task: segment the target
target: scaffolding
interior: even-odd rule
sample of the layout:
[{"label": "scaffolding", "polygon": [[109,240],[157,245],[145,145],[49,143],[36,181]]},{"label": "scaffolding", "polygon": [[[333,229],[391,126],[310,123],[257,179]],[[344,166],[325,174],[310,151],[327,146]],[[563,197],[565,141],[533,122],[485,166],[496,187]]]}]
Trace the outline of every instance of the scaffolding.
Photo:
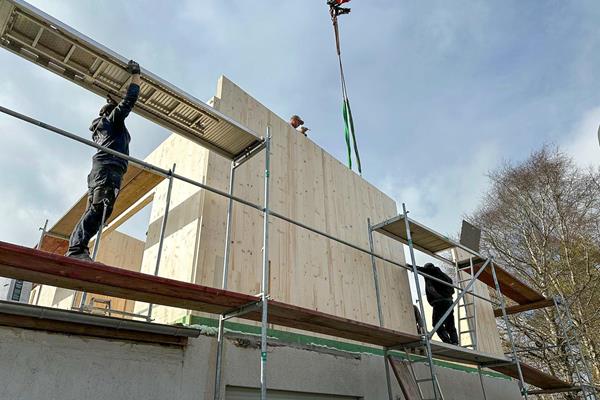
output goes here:
[{"label": "scaffolding", "polygon": [[[219,323],[214,392],[214,400],[221,400],[221,375],[226,321],[234,317],[252,318],[261,322],[260,371],[261,400],[267,400],[267,330],[269,321],[283,325],[292,323],[294,318],[281,316],[282,310],[291,309],[303,315],[319,315],[324,322],[350,325],[354,330],[343,334],[332,325],[317,327],[309,322],[297,323],[302,329],[382,345],[385,352],[384,362],[389,399],[393,400],[388,359],[390,353],[399,350],[424,349],[430,376],[422,382],[430,382],[434,400],[443,399],[435,371],[434,357],[477,365],[481,375],[481,367],[502,368],[517,377],[522,395],[527,399],[526,377],[515,349],[502,286],[497,274],[498,267],[491,258],[485,258],[463,246],[410,219],[405,204],[402,215],[375,225],[368,219],[369,250],[292,219],[270,209],[270,181],[271,129],[268,125],[264,136],[260,136],[147,71],[142,71],[143,80],[140,107],[136,107],[136,112],[230,159],[231,165],[228,192],[223,191],[176,173],[174,167],[168,170],[98,145],[92,141],[1,106],[0,112],[123,159],[143,169],[168,179],[167,202],[160,230],[159,246],[154,275],[158,277],[173,180],[179,180],[228,199],[222,284],[220,293],[235,297],[238,306],[213,305],[209,309],[200,302],[198,309],[219,314]],[[269,297],[269,220],[277,218],[365,254],[371,257],[379,321],[379,330],[369,325],[322,314],[277,302]],[[122,73],[126,60],[76,31],[20,0],[0,0],[0,46],[96,93],[119,95],[125,88],[129,78]],[[451,307],[432,329],[419,336],[397,332],[384,328],[377,271],[376,259],[411,272],[415,282],[421,315],[425,316],[419,276],[453,287],[459,294]],[[497,306],[507,327],[512,357],[495,356],[477,351],[477,345],[470,349],[433,342],[432,337],[455,306],[469,295],[487,301]],[[227,278],[230,259],[233,202],[255,209],[263,215],[263,234],[261,292],[256,296],[245,296],[227,291]],[[414,250],[419,250],[452,265],[451,261],[439,255],[449,245],[467,251],[484,262],[476,267],[471,259],[471,278],[458,285],[448,283],[417,270]],[[233,192],[236,169],[263,150],[265,154],[264,167],[264,202],[261,206],[236,196]],[[381,233],[409,246],[411,267],[375,253],[373,246],[373,232]],[[499,302],[481,296],[470,289],[483,274],[490,274]],[[66,44],[65,55],[48,47],[61,41]],[[412,237],[414,231],[432,240],[426,243]],[[167,305],[180,305],[184,303],[171,299]],[[151,321],[152,306],[151,302],[146,320]],[[404,235],[394,233],[393,228],[403,229]],[[26,254],[17,249],[8,249],[16,254]],[[70,260],[72,268],[77,268],[78,262]],[[101,234],[97,236],[96,246],[100,245]],[[364,334],[371,329],[373,337]],[[148,294],[136,298],[149,299]],[[31,264],[20,268],[35,268]],[[37,252],[31,257],[42,257]],[[483,397],[486,392],[482,382]],[[528,374],[535,370],[529,367]],[[46,259],[57,263],[57,259]]]},{"label": "scaffolding", "polygon": [[[172,170],[166,170],[130,156],[102,147],[91,141],[1,106],[1,112],[68,138],[125,159],[138,166],[168,178],[170,182],[175,178],[224,197],[228,199],[225,252],[223,269],[222,290],[227,289],[227,275],[231,240],[232,218],[232,207],[235,202],[251,207],[263,213],[263,246],[261,292],[258,296],[236,308],[219,314],[219,326],[217,358],[215,368],[215,399],[220,400],[221,375],[224,338],[224,325],[227,320],[234,317],[241,317],[259,311],[261,315],[261,352],[260,356],[261,376],[261,399],[267,399],[267,330],[269,319],[269,291],[267,278],[269,273],[268,253],[269,237],[269,217],[277,218],[369,255],[372,260],[373,275],[377,296],[377,306],[380,319],[380,325],[384,330],[376,264],[374,260],[380,260],[412,272],[417,290],[421,314],[425,315],[422,298],[419,276],[450,286],[460,292],[454,303],[453,308],[468,295],[485,300],[500,308],[505,323],[509,326],[503,294],[496,273],[496,266],[492,259],[486,259],[464,287],[451,284],[417,270],[414,255],[414,248],[426,249],[412,240],[411,233],[417,223],[408,218],[408,211],[403,203],[403,214],[391,220],[372,226],[368,223],[370,249],[365,249],[275,212],[269,208],[270,148],[271,136],[270,127],[267,128],[266,137],[254,148],[232,161],[229,190],[225,192],[177,174]],[[389,353],[396,350],[410,350],[424,348],[431,375],[426,381],[431,382],[435,399],[443,399],[435,373],[434,357],[459,362],[469,363],[482,367],[496,368],[511,365],[515,366],[522,395],[527,399],[527,391],[521,366],[515,350],[512,345],[512,358],[506,358],[479,352],[474,349],[467,349],[431,341],[441,322],[424,335],[408,340],[403,337],[395,343],[387,343],[384,347],[387,362]],[[265,193],[264,204],[261,206],[235,196],[233,192],[236,171],[242,164],[265,149],[264,189]],[[380,232],[399,223],[404,224],[408,240],[399,240],[407,243],[411,255],[412,267],[407,266],[373,252],[373,232]],[[501,301],[495,302],[471,291],[474,282],[488,269],[492,275],[496,291]],[[431,230],[424,230],[430,234],[466,251],[473,252],[457,243],[452,242]],[[385,368],[390,397],[392,393],[388,364],[386,361]],[[165,229],[160,229],[159,246],[163,247]],[[155,276],[159,273],[160,258],[156,260]],[[169,201],[172,184],[168,184],[167,202]],[[450,260],[436,254],[436,258],[451,262]],[[445,319],[451,311],[449,309],[440,321]],[[168,215],[168,211],[163,217],[163,226]],[[514,343],[510,334],[510,343]]]}]

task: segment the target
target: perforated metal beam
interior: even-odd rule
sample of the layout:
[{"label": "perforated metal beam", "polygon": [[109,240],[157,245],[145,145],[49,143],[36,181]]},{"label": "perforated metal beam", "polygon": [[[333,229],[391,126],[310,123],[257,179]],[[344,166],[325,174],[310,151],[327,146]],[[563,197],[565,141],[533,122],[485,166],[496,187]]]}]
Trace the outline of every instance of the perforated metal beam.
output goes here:
[{"label": "perforated metal beam", "polygon": [[[0,0],[0,46],[58,75],[103,97],[109,94],[115,97],[122,97],[125,93],[130,77],[125,69],[128,59],[114,52],[36,8],[21,0]],[[146,70],[142,69],[142,80],[140,97],[133,111],[162,126],[230,159],[235,159],[263,141],[261,137],[203,102]]]}]

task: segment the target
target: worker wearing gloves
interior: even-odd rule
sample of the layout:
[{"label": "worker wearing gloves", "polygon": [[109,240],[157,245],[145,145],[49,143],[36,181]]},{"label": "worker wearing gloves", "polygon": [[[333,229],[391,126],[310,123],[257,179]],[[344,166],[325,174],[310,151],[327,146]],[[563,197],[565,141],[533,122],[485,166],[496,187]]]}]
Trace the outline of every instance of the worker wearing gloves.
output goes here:
[{"label": "worker wearing gloves", "polygon": [[[426,286],[426,296],[428,303],[433,307],[432,316],[432,324],[435,326],[453,303],[454,288],[426,277],[424,277]],[[458,337],[454,319],[453,309],[446,319],[436,332],[438,336],[443,342],[458,345]],[[426,263],[423,267],[416,266],[418,271],[451,284],[453,283],[452,279],[439,268],[430,263]]]},{"label": "worker wearing gloves", "polygon": [[[90,240],[99,230],[104,218],[104,223],[110,216],[121,186],[122,178],[128,168],[128,161],[99,149],[93,157],[91,171],[87,178],[88,184],[88,196],[86,209],[71,235],[67,256],[84,260],[91,261],[88,246]],[[105,105],[100,109],[98,118],[94,119],[89,129],[92,133],[93,141],[99,145],[124,154],[129,155],[129,145],[131,137],[125,125],[125,120],[134,107],[139,95],[141,81],[139,64],[132,60],[127,64],[127,69],[131,76],[131,80],[124,99],[118,103],[109,96]]]}]

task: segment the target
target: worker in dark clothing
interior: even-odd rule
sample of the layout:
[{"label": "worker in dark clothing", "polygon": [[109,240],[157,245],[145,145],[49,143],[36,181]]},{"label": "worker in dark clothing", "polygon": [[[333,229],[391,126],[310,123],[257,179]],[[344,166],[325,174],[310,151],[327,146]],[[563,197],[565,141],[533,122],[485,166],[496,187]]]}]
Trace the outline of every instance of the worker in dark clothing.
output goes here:
[{"label": "worker in dark clothing", "polygon": [[[67,256],[84,260],[91,261],[88,246],[90,239],[99,231],[103,218],[105,222],[110,216],[121,186],[122,178],[128,168],[128,161],[99,149],[93,157],[91,172],[88,176],[88,194],[86,210],[71,234]],[[129,145],[131,137],[125,125],[124,121],[132,110],[138,98],[141,81],[139,64],[132,60],[128,64],[127,69],[131,76],[131,81],[124,98],[119,104],[109,96],[105,105],[101,108],[98,118],[94,119],[89,129],[93,132],[92,137],[94,142],[102,146],[124,154],[129,155]]]},{"label": "worker in dark clothing", "polygon": [[417,332],[418,334],[422,335],[426,334],[424,322],[421,315],[419,308],[417,305],[413,305],[413,309],[415,317],[416,322]]},{"label": "worker in dark clothing", "polygon": [[[433,327],[439,322],[441,318],[452,305],[453,303],[454,288],[431,279],[424,277],[426,286],[426,296],[428,303],[433,307],[432,316]],[[443,342],[458,345],[458,337],[454,319],[453,309],[437,331],[437,335]],[[453,283],[452,279],[439,268],[430,263],[426,263],[423,267],[417,267],[418,271],[426,274],[451,284]]]}]

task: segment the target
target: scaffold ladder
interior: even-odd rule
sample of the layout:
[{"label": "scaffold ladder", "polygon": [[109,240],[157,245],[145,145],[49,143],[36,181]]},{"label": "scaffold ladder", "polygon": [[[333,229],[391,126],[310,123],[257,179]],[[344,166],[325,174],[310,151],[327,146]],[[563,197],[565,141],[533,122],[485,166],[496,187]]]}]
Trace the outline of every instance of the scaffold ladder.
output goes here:
[{"label": "scaffold ladder", "polygon": [[417,300],[420,313],[423,318],[425,334],[422,335],[421,346],[417,346],[423,348],[427,358],[426,362],[429,372],[429,378],[420,380],[417,380],[417,384],[424,382],[428,382],[432,385],[433,396],[430,400],[443,400],[442,394],[439,388],[438,382],[433,361],[433,357],[431,347],[430,338],[425,317],[425,310],[423,304],[423,298],[420,287],[419,278],[409,224],[408,219],[408,213],[405,204],[402,204],[409,251],[410,255],[417,294]]},{"label": "scaffold ladder", "polygon": [[598,392],[592,382],[592,376],[586,356],[582,349],[578,331],[571,314],[568,303],[561,297],[553,297],[554,303],[557,313],[557,323],[562,332],[562,340],[569,360],[575,371],[572,376],[573,382],[579,385],[584,400],[598,400]]},{"label": "scaffold ladder", "polygon": [[[458,334],[459,344],[461,347],[470,348],[477,351],[477,328],[476,305],[475,297],[474,295],[475,285],[465,290],[466,294],[457,307],[458,329]],[[455,260],[455,266],[458,285],[464,289],[467,283],[470,282],[474,274],[474,269],[472,257],[468,257],[470,263],[468,272],[459,268],[458,255],[456,251],[453,251]],[[468,341],[465,343],[465,335],[468,335]],[[465,278],[462,276],[468,273],[469,277]],[[466,322],[466,330],[463,323]]]},{"label": "scaffold ladder", "polygon": [[[408,400],[429,400],[444,399],[439,383],[437,379],[435,381],[430,377],[418,378],[414,367],[414,363],[423,362],[428,365],[428,359],[416,360],[415,356],[411,356],[408,349],[404,348],[405,359],[401,360],[391,355],[387,356],[389,362],[401,388],[404,396]],[[431,385],[433,381],[437,390],[436,397],[425,397],[421,384]]]}]

